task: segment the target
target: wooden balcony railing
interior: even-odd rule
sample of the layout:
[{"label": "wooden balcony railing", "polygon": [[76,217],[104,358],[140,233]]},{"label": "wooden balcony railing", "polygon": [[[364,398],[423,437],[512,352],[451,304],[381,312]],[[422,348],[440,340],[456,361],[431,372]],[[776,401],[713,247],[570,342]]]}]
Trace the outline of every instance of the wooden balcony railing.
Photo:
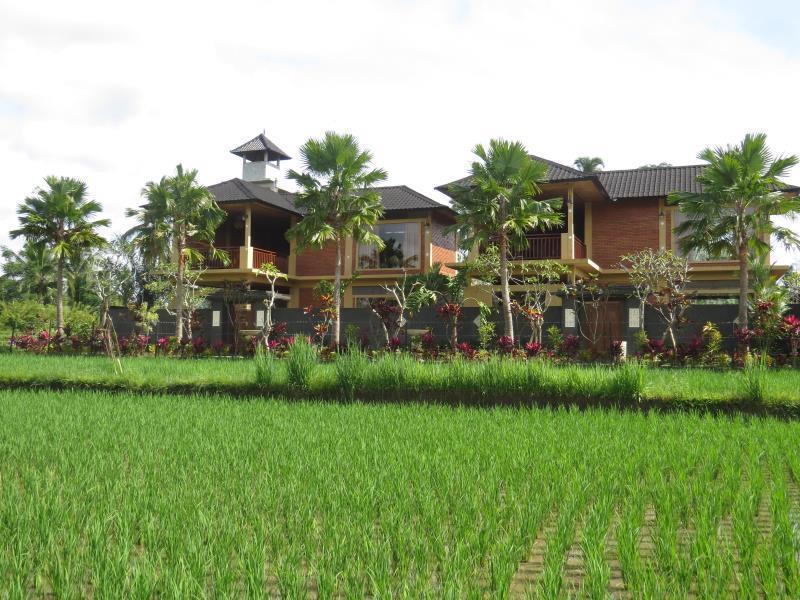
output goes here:
[{"label": "wooden balcony railing", "polygon": [[561,234],[527,235],[527,245],[520,250],[515,250],[512,256],[513,260],[559,260],[561,257]]},{"label": "wooden balcony railing", "polygon": [[217,251],[226,252],[228,259],[227,261],[213,255],[210,248],[206,246],[197,246],[193,248],[203,256],[203,268],[210,269],[235,269],[239,268],[240,250],[238,246],[232,247],[216,247]]},{"label": "wooden balcony railing", "polygon": [[227,261],[214,256],[208,246],[197,246],[193,248],[202,255],[204,260],[203,267],[211,270],[234,269],[256,269],[267,263],[275,264],[282,272],[286,273],[288,268],[288,257],[278,255],[275,251],[252,247],[237,246],[225,247],[217,247],[216,250],[225,252],[228,257]]},{"label": "wooden balcony railing", "polygon": [[580,239],[575,236],[574,241],[575,259],[583,259],[587,258],[586,245]]}]

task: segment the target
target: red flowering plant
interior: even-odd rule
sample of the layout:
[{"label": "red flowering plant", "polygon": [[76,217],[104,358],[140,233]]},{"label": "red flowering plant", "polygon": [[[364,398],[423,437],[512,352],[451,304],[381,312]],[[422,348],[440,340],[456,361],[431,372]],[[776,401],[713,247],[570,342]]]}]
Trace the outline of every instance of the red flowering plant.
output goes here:
[{"label": "red flowering plant", "polygon": [[543,345],[539,342],[527,342],[524,347],[526,354],[529,358],[537,357],[542,353],[543,349]]},{"label": "red flowering plant", "polygon": [[226,349],[226,343],[222,340],[217,340],[212,343],[211,347],[214,354],[218,357],[222,356]]},{"label": "red flowering plant", "polygon": [[192,346],[193,352],[195,356],[201,356],[205,351],[207,347],[207,342],[202,336],[198,336],[192,340]]},{"label": "red flowering plant", "polygon": [[465,358],[471,360],[475,358],[477,354],[477,350],[472,347],[469,342],[464,342],[458,343],[456,349],[458,353]]},{"label": "red flowering plant", "polygon": [[793,357],[797,357],[800,350],[800,318],[794,315],[788,315],[783,318],[783,331],[789,340],[790,354]]},{"label": "red flowering plant", "polygon": [[456,349],[458,342],[458,329],[459,321],[463,313],[461,305],[458,303],[447,302],[449,303],[444,303],[437,307],[436,311],[438,317],[446,323],[449,333],[451,348]]},{"label": "red flowering plant", "polygon": [[514,340],[509,336],[503,336],[499,337],[496,341],[496,345],[499,351],[504,354],[509,354],[513,353],[514,347]]},{"label": "red flowering plant", "polygon": [[580,348],[581,338],[576,335],[566,335],[561,344],[560,350],[563,355],[572,358],[576,357]]}]

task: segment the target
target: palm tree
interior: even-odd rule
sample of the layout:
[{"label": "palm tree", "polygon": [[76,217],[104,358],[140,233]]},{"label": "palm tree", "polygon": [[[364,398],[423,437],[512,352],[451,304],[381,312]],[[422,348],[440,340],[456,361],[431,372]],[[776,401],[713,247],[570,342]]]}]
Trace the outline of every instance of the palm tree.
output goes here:
[{"label": "palm tree", "polygon": [[782,193],[784,184],[781,180],[798,161],[798,156],[774,156],[766,144],[766,134],[748,134],[738,145],[705,149],[697,156],[708,164],[697,178],[702,187],[699,193],[674,193],[669,196],[669,202],[677,205],[687,219],[674,229],[680,240],[679,244],[685,254],[697,249],[706,252],[712,257],[734,259],[739,261],[739,327],[743,328],[748,326],[748,296],[749,288],[748,259],[751,253],[763,257],[770,248],[769,242],[763,239],[770,235],[788,247],[800,247],[800,238],[790,229],[771,222],[771,216],[785,215],[792,219],[800,210],[800,201]]},{"label": "palm tree", "polygon": [[304,218],[287,232],[287,237],[296,240],[300,251],[308,247],[320,248],[331,242],[336,243],[336,256],[334,290],[334,327],[332,343],[336,346],[340,343],[340,319],[342,288],[342,261],[344,240],[350,235],[357,242],[375,245],[379,250],[384,246],[381,238],[374,233],[373,228],[384,213],[380,196],[372,187],[387,179],[386,170],[370,167],[373,157],[370,151],[361,149],[356,138],[349,134],[326,132],[321,139],[309,139],[300,149],[304,172],[289,171],[288,177],[296,181],[300,188],[294,203],[306,211]]},{"label": "palm tree", "polygon": [[456,223],[448,229],[456,232],[463,248],[471,248],[477,243],[497,242],[500,258],[500,276],[504,317],[505,322],[504,335],[513,339],[514,335],[509,285],[508,261],[510,247],[523,247],[527,242],[525,234],[536,228],[547,228],[561,223],[561,215],[557,210],[559,204],[535,199],[540,192],[538,183],[547,177],[547,166],[530,158],[523,144],[494,138],[489,144],[488,152],[480,143],[472,151],[480,160],[472,163],[471,176],[469,184],[453,186],[450,191],[453,199],[452,208],[457,212]]},{"label": "palm tree", "polygon": [[582,156],[575,159],[574,164],[577,169],[585,173],[594,173],[600,171],[604,165],[604,161],[599,157]]},{"label": "palm tree", "polygon": [[52,253],[43,245],[26,242],[20,251],[16,252],[7,247],[0,248],[0,254],[3,260],[3,274],[0,278],[6,299],[13,297],[18,298],[23,295],[32,295],[43,303],[51,302],[55,278],[55,266]]},{"label": "palm tree", "polygon": [[135,218],[140,222],[126,233],[126,237],[132,239],[148,263],[155,266],[169,264],[175,269],[176,279],[175,287],[176,337],[182,340],[184,329],[185,279],[187,264],[201,259],[198,252],[189,247],[191,240],[213,244],[216,230],[225,218],[226,214],[217,204],[212,193],[197,182],[197,170],[186,170],[179,164],[176,168],[176,174],[170,177],[164,176],[157,182],[151,181],[146,184],[141,193],[146,202],[137,209],[126,210],[127,216]]},{"label": "palm tree", "polygon": [[45,178],[46,188],[37,188],[32,196],[27,197],[17,209],[20,227],[10,232],[12,238],[24,237],[29,243],[42,245],[49,248],[56,263],[56,326],[58,335],[63,335],[64,323],[64,312],[63,308],[65,267],[67,261],[89,248],[100,246],[105,242],[96,229],[111,224],[108,219],[91,219],[103,209],[97,201],[87,199],[87,185],[83,182],[73,178],[49,176]]}]

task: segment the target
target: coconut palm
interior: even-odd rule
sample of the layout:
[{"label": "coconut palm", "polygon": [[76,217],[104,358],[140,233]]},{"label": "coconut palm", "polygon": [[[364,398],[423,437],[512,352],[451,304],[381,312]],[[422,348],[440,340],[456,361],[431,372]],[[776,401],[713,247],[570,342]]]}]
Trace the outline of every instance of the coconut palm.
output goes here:
[{"label": "coconut palm", "polygon": [[175,301],[176,323],[175,336],[181,340],[184,334],[185,276],[188,263],[203,260],[198,252],[190,247],[190,242],[195,241],[213,244],[216,230],[225,218],[226,213],[218,206],[212,193],[197,182],[197,170],[186,170],[179,164],[173,177],[164,176],[157,182],[151,181],[146,184],[141,193],[146,202],[137,209],[129,209],[126,214],[137,219],[139,223],[126,233],[126,237],[133,240],[149,264],[157,266],[169,265],[175,272]]},{"label": "coconut palm", "polygon": [[287,232],[287,237],[296,240],[299,252],[308,247],[320,248],[329,243],[336,244],[336,258],[334,278],[334,310],[332,343],[337,346],[340,341],[340,320],[342,289],[342,262],[344,241],[349,235],[357,242],[373,245],[379,249],[383,248],[383,241],[372,230],[384,213],[380,196],[372,187],[388,178],[384,169],[370,167],[373,157],[370,151],[361,149],[356,138],[349,134],[326,132],[321,139],[309,139],[300,149],[304,172],[289,171],[288,177],[298,182],[299,188],[294,204],[305,211],[305,217]]},{"label": "coconut palm", "polygon": [[509,252],[512,247],[523,247],[527,243],[526,234],[536,228],[547,228],[561,223],[560,202],[556,202],[536,199],[540,191],[538,183],[547,177],[547,166],[530,158],[523,144],[494,138],[487,149],[479,143],[472,152],[480,159],[472,163],[469,182],[464,185],[454,185],[450,190],[453,200],[452,207],[457,213],[456,224],[447,229],[456,232],[463,248],[471,248],[477,243],[497,243],[500,256],[500,279],[505,326],[504,335],[514,339],[508,268]]},{"label": "coconut palm", "polygon": [[56,325],[58,335],[63,335],[64,325],[64,297],[65,267],[68,261],[90,248],[104,245],[104,239],[97,233],[97,228],[110,225],[109,219],[92,219],[102,208],[99,202],[87,199],[87,185],[80,180],[64,177],[47,176],[45,180],[46,187],[37,188],[32,196],[27,197],[18,208],[19,228],[9,232],[12,238],[24,237],[28,243],[40,244],[49,249],[56,263],[55,283]]},{"label": "coconut palm", "polygon": [[0,248],[0,254],[3,260],[2,269],[3,273],[0,277],[1,294],[4,299],[16,299],[27,294],[33,296],[43,303],[52,301],[55,278],[55,262],[49,249],[42,245],[26,242],[20,250],[16,252],[10,248],[6,247]]},{"label": "coconut palm", "polygon": [[739,300],[738,323],[743,329],[748,323],[748,298],[749,288],[748,259],[752,253],[762,257],[770,250],[769,236],[789,247],[800,247],[800,239],[791,229],[772,222],[772,216],[786,216],[792,219],[800,210],[800,201],[795,197],[790,197],[781,191],[785,185],[782,180],[789,170],[798,163],[798,156],[774,156],[766,144],[766,134],[748,134],[738,145],[703,149],[697,157],[708,163],[697,178],[702,187],[698,193],[674,193],[669,196],[669,202],[678,205],[686,220],[675,228],[682,251],[686,253],[697,250],[704,251],[712,258],[734,259],[739,261]]},{"label": "coconut palm", "polygon": [[574,164],[577,169],[585,173],[594,173],[600,171],[604,165],[604,161],[599,157],[582,156],[575,159]]}]

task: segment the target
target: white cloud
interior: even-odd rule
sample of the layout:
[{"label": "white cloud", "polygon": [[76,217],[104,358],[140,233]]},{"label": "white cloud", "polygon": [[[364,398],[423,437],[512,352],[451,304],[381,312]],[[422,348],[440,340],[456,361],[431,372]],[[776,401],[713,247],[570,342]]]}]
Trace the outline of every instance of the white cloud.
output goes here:
[{"label": "white cloud", "polygon": [[304,139],[328,129],[351,131],[375,153],[377,163],[389,170],[392,183],[405,183],[435,197],[434,186],[464,174],[473,144],[497,135],[523,140],[532,152],[568,163],[579,154],[601,155],[609,168],[624,168],[652,162],[691,163],[703,146],[738,141],[746,131],[766,131],[774,149],[799,154],[800,125],[795,118],[798,58],[727,20],[720,20],[701,2],[484,1],[286,2],[241,1],[236,3],[142,2],[129,5],[96,1],[18,3],[0,0],[0,164],[6,197],[0,212],[5,232],[15,224],[14,207],[48,173],[83,176],[120,231],[125,228],[124,207],[136,205],[142,184],[172,170],[178,162],[199,169],[203,182],[211,183],[239,175],[239,161],[227,151],[262,130],[293,156]]}]

